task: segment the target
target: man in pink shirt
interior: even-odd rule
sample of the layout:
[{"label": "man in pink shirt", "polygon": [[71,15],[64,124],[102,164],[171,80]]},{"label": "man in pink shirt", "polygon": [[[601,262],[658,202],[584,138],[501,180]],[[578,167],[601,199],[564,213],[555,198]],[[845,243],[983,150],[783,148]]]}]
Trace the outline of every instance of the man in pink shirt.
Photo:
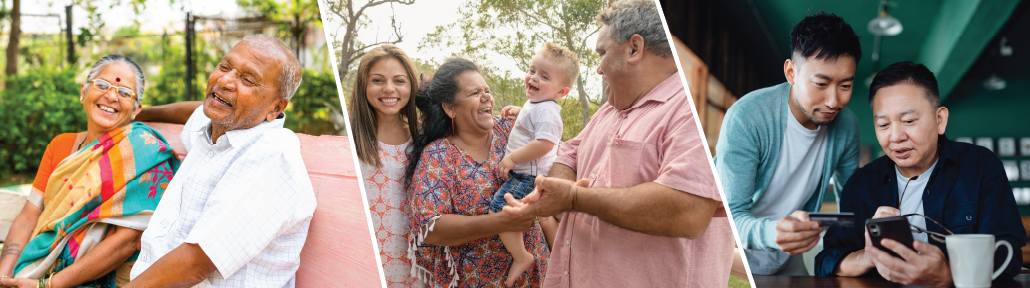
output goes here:
[{"label": "man in pink shirt", "polygon": [[707,155],[657,9],[653,1],[629,0],[614,3],[597,17],[601,25],[596,48],[601,57],[598,72],[609,85],[607,91],[610,98],[596,113],[590,122],[578,136],[562,145],[548,177],[537,177],[538,190],[524,199],[524,205],[508,199],[515,207],[504,208],[524,215],[551,216],[564,212],[545,274],[545,287],[727,287],[733,255],[734,240]]}]

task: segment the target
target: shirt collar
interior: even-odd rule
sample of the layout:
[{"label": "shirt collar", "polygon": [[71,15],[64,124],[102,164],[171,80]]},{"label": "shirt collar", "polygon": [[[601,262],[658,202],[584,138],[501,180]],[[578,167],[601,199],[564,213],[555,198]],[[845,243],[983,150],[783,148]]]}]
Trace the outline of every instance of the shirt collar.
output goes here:
[{"label": "shirt collar", "polygon": [[643,106],[646,102],[653,101],[663,103],[668,101],[680,91],[684,89],[682,81],[680,77],[681,73],[677,71],[655,87],[649,92],[630,107],[625,110],[631,110]]},{"label": "shirt collar", "polygon": [[[264,121],[256,126],[248,129],[234,130],[227,131],[224,135],[227,141],[226,146],[243,140],[245,132],[256,131],[262,131],[275,128],[283,128],[285,121],[285,112],[281,112],[273,121]],[[188,124],[184,129],[201,133],[206,143],[214,143],[214,142],[209,133],[211,124],[211,119],[209,118],[201,111],[198,116],[198,118]],[[250,134],[253,135],[258,135],[261,133]]]}]

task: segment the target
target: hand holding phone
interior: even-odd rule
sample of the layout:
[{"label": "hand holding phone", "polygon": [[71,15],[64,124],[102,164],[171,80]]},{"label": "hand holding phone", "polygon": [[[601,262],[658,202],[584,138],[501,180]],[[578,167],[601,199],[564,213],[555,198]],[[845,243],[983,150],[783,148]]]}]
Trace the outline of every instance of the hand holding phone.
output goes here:
[{"label": "hand holding phone", "polygon": [[866,221],[866,229],[870,238],[871,244],[878,249],[890,254],[895,257],[902,258],[891,250],[884,247],[881,243],[881,239],[892,239],[904,245],[915,252],[913,245],[914,239],[908,221],[905,217],[896,216],[892,217],[870,219]]}]

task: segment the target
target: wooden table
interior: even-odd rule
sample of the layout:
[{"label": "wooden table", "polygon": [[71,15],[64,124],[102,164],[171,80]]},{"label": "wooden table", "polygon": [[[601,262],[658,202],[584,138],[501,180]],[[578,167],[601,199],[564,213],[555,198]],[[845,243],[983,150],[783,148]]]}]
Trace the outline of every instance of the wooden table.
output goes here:
[{"label": "wooden table", "polygon": [[[782,287],[797,287],[801,288],[806,287],[922,287],[920,286],[903,285],[890,282],[878,277],[874,278],[823,277],[821,276],[764,276],[754,275],[754,286],[759,288]],[[1030,287],[1030,275],[1024,274],[1016,276],[1014,279],[996,281],[992,283],[992,287]]]}]

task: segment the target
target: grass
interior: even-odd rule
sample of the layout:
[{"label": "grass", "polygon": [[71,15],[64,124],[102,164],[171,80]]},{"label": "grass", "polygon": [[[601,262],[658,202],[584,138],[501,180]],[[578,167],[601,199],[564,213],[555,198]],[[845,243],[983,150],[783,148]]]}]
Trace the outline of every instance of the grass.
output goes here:
[{"label": "grass", "polygon": [[730,276],[728,287],[729,288],[748,288],[752,287],[748,280],[734,276]]}]

